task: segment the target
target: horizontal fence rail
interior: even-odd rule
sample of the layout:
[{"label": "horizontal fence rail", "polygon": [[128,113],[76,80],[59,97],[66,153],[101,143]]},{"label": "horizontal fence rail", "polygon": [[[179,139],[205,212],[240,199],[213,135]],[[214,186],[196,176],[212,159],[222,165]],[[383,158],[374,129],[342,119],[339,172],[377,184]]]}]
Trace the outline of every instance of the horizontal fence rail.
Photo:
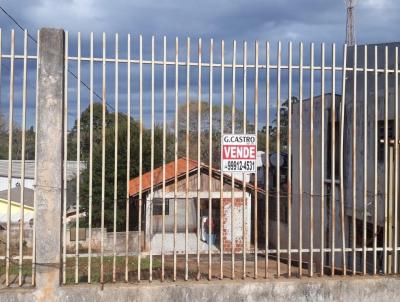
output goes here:
[{"label": "horizontal fence rail", "polygon": [[[398,274],[398,153],[399,135],[398,110],[399,68],[397,44],[348,46],[285,43],[221,41],[199,39],[110,35],[75,35],[65,32],[64,61],[63,137],[62,252],[62,284],[182,280],[317,276]],[[7,96],[9,111],[0,109],[9,125],[4,128],[6,152],[3,159],[10,170],[17,161],[24,167],[32,158],[26,158],[26,134],[37,136],[33,115],[32,132],[18,131],[22,137],[21,151],[14,156],[13,124],[28,130],[23,103],[27,103],[26,62],[30,60],[36,63],[38,54],[15,54],[12,32],[9,53],[1,51],[1,84],[9,83],[9,90],[1,90],[2,99]],[[23,201],[18,208],[23,219],[24,195],[16,201],[8,194],[5,219],[6,243],[3,256],[7,286],[14,275],[23,283],[25,260],[32,265],[31,278],[34,285],[35,236],[33,234],[31,254],[24,254],[24,220],[19,219],[19,234],[14,238],[10,215],[13,202]],[[256,148],[253,173],[225,172],[234,162],[222,168],[226,158],[224,138],[233,135],[254,136]],[[22,121],[13,121],[13,67],[16,60],[22,60]],[[7,191],[13,191],[12,173],[9,169]],[[10,268],[11,260],[18,262],[16,273]],[[24,171],[22,167],[20,186],[24,188]],[[14,241],[19,244],[15,252],[9,246]],[[3,66],[9,66],[8,77]]]}]

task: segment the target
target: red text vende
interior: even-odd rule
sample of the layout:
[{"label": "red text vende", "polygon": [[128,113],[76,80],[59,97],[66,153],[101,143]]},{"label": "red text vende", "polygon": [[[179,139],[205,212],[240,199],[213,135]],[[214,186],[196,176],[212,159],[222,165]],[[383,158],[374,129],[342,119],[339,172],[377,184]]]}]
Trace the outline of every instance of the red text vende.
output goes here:
[{"label": "red text vende", "polygon": [[255,160],[256,158],[256,146],[254,145],[227,145],[223,146],[223,159],[232,160]]}]

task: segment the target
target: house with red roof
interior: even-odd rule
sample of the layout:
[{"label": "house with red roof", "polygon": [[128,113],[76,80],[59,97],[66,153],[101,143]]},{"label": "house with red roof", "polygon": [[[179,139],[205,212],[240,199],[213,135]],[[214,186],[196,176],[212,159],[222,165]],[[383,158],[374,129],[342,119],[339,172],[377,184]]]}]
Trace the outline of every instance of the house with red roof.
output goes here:
[{"label": "house with red roof", "polygon": [[145,240],[144,246],[154,254],[173,252],[174,248],[178,253],[184,253],[186,249],[190,252],[195,253],[199,243],[199,250],[204,252],[208,250],[210,243],[213,250],[219,249],[223,246],[224,250],[231,251],[233,242],[235,250],[242,251],[244,241],[249,247],[251,236],[251,191],[255,189],[249,182],[244,186],[242,179],[232,179],[231,175],[221,173],[219,169],[211,168],[205,164],[188,158],[179,158],[133,179],[130,182],[130,197],[137,208],[140,195],[142,199],[142,213],[141,224]]}]

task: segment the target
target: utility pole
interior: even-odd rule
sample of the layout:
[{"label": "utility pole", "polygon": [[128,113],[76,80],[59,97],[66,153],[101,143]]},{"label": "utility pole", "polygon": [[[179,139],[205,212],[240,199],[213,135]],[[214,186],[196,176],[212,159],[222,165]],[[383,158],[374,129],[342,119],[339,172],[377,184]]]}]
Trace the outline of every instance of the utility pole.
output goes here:
[{"label": "utility pole", "polygon": [[345,0],[345,2],[347,10],[346,31],[346,44],[349,46],[354,46],[355,42],[355,37],[354,18],[354,14],[353,12],[356,4],[356,0]]}]

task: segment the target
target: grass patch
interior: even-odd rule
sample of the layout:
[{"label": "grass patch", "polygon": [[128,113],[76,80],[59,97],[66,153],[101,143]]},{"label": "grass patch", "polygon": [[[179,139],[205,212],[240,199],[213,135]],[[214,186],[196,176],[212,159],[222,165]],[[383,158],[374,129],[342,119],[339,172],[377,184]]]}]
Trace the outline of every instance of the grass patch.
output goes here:
[{"label": "grass patch", "polygon": [[[116,281],[125,281],[126,263],[126,256],[117,256],[115,259],[115,277]],[[91,257],[91,283],[99,283],[101,278],[101,257]],[[104,256],[103,260],[104,270],[104,283],[113,282],[113,270],[114,256]],[[78,283],[88,282],[88,257],[79,257],[78,264]],[[76,279],[75,273],[76,267],[76,258],[67,258],[66,269],[66,283],[70,284],[75,283]],[[136,256],[128,256],[128,272],[129,280],[135,280],[137,277],[138,260]],[[148,273],[150,266],[150,261],[148,257],[141,257],[141,270],[144,274]],[[161,269],[161,261],[153,256],[153,261],[152,268],[156,271]]]},{"label": "grass patch", "polygon": [[[31,284],[32,270],[32,261],[30,260],[23,260],[23,262],[21,268],[22,282],[26,284],[26,283]],[[20,267],[18,261],[19,260],[11,260],[10,263],[9,272],[9,276],[10,284],[18,284],[19,278],[19,273]],[[6,261],[1,259],[0,264],[0,276],[1,284],[5,286],[6,272]]]}]

